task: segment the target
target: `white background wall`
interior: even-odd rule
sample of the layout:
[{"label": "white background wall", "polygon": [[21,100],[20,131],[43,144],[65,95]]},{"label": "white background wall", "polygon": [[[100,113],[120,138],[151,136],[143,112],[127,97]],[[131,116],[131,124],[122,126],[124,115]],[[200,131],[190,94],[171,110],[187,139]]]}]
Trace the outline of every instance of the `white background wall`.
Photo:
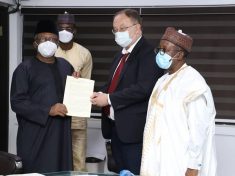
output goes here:
[{"label": "white background wall", "polygon": [[216,141],[217,159],[218,163],[217,172],[218,176],[234,176],[235,174],[235,126],[217,125],[216,128]]},{"label": "white background wall", "polygon": [[[14,13],[9,16],[9,63],[9,89],[12,77],[13,72],[17,66],[22,60],[22,42],[23,22],[23,17],[19,14],[21,13]],[[12,108],[9,108],[9,139],[8,146],[9,152],[16,153],[16,135],[18,126],[15,114],[11,109]],[[9,103],[9,107],[12,107],[10,105]]]},{"label": "white background wall", "polygon": [[108,7],[119,6],[140,6],[144,7],[149,6],[180,6],[198,6],[207,5],[205,6],[212,5],[228,5],[235,4],[235,0],[206,0],[208,1],[202,0],[195,0],[191,1],[187,0],[177,0],[179,1],[173,0],[144,0],[146,1],[140,0],[88,0],[56,0],[56,4],[54,0],[39,0],[41,1],[33,0],[28,0],[26,1],[22,1],[23,6],[65,6],[69,7],[78,6],[95,6],[95,7],[99,6],[104,7],[104,6]]},{"label": "white background wall", "polygon": [[[130,1],[122,0],[88,0],[56,0],[56,4],[54,0],[25,0],[21,2],[23,7],[55,7],[100,7],[113,7],[140,6],[146,7],[173,6],[215,6],[219,5],[222,6],[226,6],[235,5],[235,0],[210,0],[206,1],[202,0],[196,0],[192,1],[184,0],[177,1],[173,0],[167,0],[163,1],[157,0],[128,0]],[[217,149],[218,169],[218,176],[233,176],[235,172],[235,166],[234,168],[235,158],[235,126],[221,125],[216,125],[216,145]],[[10,40],[9,54],[10,64],[9,72],[10,70],[10,76],[9,80],[11,81],[12,74],[17,65],[21,62],[22,58],[22,24],[23,20],[20,13],[10,14],[9,24],[10,28],[9,36]],[[17,124],[16,120],[15,115],[10,109],[9,112],[9,152],[16,153],[16,142]],[[12,5],[12,0],[0,0],[0,2],[4,2]]]}]

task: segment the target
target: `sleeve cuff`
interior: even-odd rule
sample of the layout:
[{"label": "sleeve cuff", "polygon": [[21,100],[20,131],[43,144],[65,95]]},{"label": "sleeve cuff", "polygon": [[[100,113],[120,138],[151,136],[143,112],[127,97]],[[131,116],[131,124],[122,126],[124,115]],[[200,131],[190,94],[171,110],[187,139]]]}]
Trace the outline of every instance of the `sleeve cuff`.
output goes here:
[{"label": "sleeve cuff", "polygon": [[108,96],[108,104],[111,105],[111,103],[110,99],[109,94],[107,94]]},{"label": "sleeve cuff", "polygon": [[200,170],[202,166],[202,163],[198,161],[195,159],[189,159],[188,166],[187,168],[198,170]]}]

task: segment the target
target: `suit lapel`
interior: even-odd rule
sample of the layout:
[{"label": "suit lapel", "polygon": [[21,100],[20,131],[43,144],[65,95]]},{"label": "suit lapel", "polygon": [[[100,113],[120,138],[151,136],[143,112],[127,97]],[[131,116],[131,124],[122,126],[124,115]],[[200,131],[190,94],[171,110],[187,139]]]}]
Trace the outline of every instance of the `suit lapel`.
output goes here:
[{"label": "suit lapel", "polygon": [[118,83],[119,85],[119,83],[122,79],[124,75],[128,68],[128,67],[131,63],[132,62],[133,62],[136,57],[136,55],[138,52],[140,47],[142,46],[144,39],[142,36],[141,38],[133,49],[128,58],[121,73],[119,78]]},{"label": "suit lapel", "polygon": [[[128,58],[121,73],[117,84],[119,84],[119,83],[122,79],[125,73],[128,68],[129,64],[135,59],[136,55],[139,51],[139,49],[142,45],[145,39],[143,38],[145,37],[141,37],[141,38],[133,49]],[[108,85],[110,86],[111,81],[115,71],[120,61],[122,54],[120,51],[116,56],[114,61],[112,65],[112,67],[110,71],[110,77],[109,75]],[[118,88],[118,85],[117,86]]]}]

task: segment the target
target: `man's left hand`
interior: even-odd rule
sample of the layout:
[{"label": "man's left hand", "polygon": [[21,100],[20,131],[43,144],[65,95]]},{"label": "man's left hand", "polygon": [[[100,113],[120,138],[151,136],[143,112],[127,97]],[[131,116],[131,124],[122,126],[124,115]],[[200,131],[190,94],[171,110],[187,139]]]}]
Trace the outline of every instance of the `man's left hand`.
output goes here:
[{"label": "man's left hand", "polygon": [[185,176],[198,176],[198,170],[188,168],[185,174]]},{"label": "man's left hand", "polygon": [[91,102],[92,104],[97,106],[99,107],[103,107],[108,105],[108,94],[102,93],[94,93],[92,97],[91,95]]}]

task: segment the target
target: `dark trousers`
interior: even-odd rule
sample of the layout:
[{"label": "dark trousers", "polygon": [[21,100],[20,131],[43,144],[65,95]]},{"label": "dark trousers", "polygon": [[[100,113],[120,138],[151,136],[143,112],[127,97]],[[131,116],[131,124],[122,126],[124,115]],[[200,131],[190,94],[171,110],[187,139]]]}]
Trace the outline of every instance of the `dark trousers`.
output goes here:
[{"label": "dark trousers", "polygon": [[140,171],[141,160],[142,152],[142,143],[123,143],[119,138],[117,135],[116,128],[114,124],[112,131],[113,132],[112,134],[111,145],[113,156],[117,166],[119,172],[124,169],[128,170],[137,175],[139,175]]}]

